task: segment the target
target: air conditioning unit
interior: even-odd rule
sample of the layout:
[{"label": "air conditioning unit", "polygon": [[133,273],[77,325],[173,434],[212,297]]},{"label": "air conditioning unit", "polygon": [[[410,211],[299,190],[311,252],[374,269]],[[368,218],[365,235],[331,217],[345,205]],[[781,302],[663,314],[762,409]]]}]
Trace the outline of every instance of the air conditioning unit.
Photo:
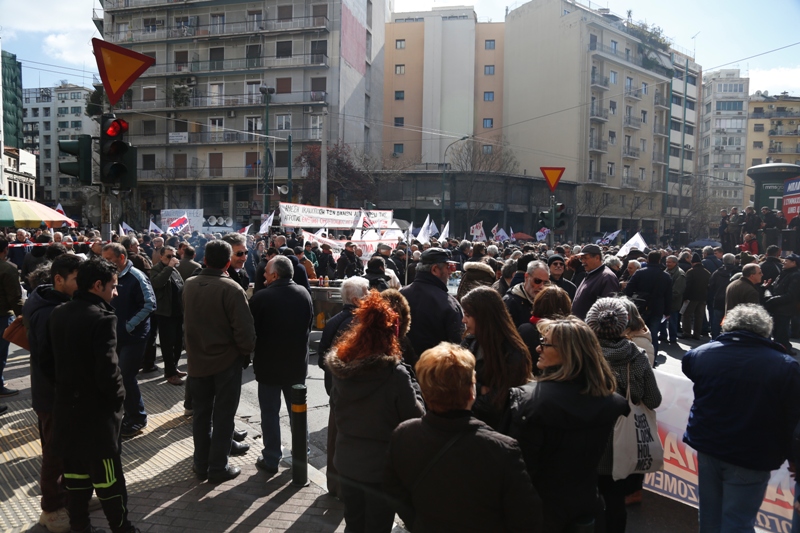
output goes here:
[{"label": "air conditioning unit", "polygon": [[774,109],[775,106],[771,104],[769,105],[768,106],[769,109]]},{"label": "air conditioning unit", "polygon": [[230,111],[229,109],[228,116],[230,118],[234,118],[236,115],[235,110],[231,109]]}]

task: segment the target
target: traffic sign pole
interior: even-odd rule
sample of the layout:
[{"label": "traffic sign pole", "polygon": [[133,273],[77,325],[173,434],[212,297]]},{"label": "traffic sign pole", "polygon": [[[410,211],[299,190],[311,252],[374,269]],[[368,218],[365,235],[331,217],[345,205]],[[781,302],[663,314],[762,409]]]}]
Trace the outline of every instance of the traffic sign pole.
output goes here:
[{"label": "traffic sign pole", "polygon": [[550,249],[553,249],[554,245],[555,222],[556,218],[555,211],[555,195],[550,195],[550,207],[551,225],[551,229],[548,235],[548,241]]}]

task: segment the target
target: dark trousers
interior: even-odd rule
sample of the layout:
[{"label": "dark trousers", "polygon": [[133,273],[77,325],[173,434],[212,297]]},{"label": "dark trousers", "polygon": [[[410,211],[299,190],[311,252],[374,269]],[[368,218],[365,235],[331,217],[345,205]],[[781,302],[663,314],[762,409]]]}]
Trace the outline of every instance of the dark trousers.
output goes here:
[{"label": "dark trousers", "polygon": [[0,317],[0,388],[4,387],[5,383],[3,377],[3,372],[7,362],[10,342],[2,338],[6,328],[12,323],[15,317],[9,316],[5,317]]},{"label": "dark trousers", "polygon": [[662,315],[655,315],[653,316],[649,316],[644,319],[648,328],[650,332],[653,346],[654,350],[654,355],[658,355],[659,343],[659,332],[661,325]]},{"label": "dark trousers", "polygon": [[137,376],[139,369],[141,368],[146,340],[143,339],[139,341],[117,346],[117,350],[119,361],[119,365],[123,380],[123,384],[125,389],[124,410],[124,417],[123,422],[129,424],[144,424],[147,420],[147,416],[138,383]]},{"label": "dark trousers", "polygon": [[682,323],[683,334],[688,336],[689,335],[700,336],[702,332],[703,322],[705,318],[706,305],[705,301],[700,301],[690,300],[686,310],[684,311]]},{"label": "dark trousers", "polygon": [[40,486],[42,494],[41,507],[44,512],[53,512],[66,506],[66,493],[61,483],[62,475],[64,471],[63,460],[53,451],[53,443],[54,423],[52,412],[37,411],[38,425],[42,449],[42,463],[40,475]]},{"label": "dark trousers", "polygon": [[142,369],[151,368],[155,365],[157,355],[156,352],[156,338],[158,334],[158,317],[154,314],[150,314],[150,331],[147,339],[143,358],[141,366]]},{"label": "dark trousers", "polygon": [[389,499],[382,490],[380,483],[364,483],[340,475],[341,496],[344,502],[345,533],[391,533],[395,513],[389,503]]},{"label": "dark trousers", "polygon": [[601,522],[605,522],[605,529],[601,528],[597,531],[604,531],[607,533],[624,533],[626,528],[627,516],[625,504],[625,497],[627,494],[628,483],[626,479],[616,481],[609,475],[598,475],[598,489],[605,502],[605,512],[601,518]]},{"label": "dark trousers", "polygon": [[329,493],[334,496],[339,496],[341,492],[338,469],[336,469],[333,461],[336,447],[336,439],[338,432],[335,420],[334,411],[334,404],[332,400],[329,407],[329,416],[327,432],[327,466],[326,470],[327,486]]},{"label": "dark trousers", "polygon": [[68,510],[70,517],[70,524],[73,531],[82,531],[90,524],[88,507],[93,491],[96,492],[106,517],[113,533],[126,532],[131,529],[131,524],[128,520],[127,499],[126,486],[119,454],[109,459],[86,460],[73,458],[64,458],[64,478],[66,487],[69,492],[68,505]]},{"label": "dark trousers", "polygon": [[790,338],[791,334],[791,323],[792,317],[789,315],[777,315],[773,315],[773,321],[774,321],[772,334],[775,341],[783,345],[786,349],[791,351],[792,347]]},{"label": "dark trousers", "polygon": [[165,370],[165,377],[168,378],[177,374],[178,370],[177,366],[182,352],[183,326],[183,315],[175,316],[159,316],[158,320],[159,326],[159,335],[161,347],[162,358],[164,362]]},{"label": "dark trousers", "polygon": [[193,418],[194,463],[197,473],[221,474],[227,467],[234,426],[234,418],[239,404],[242,375],[242,362],[237,358],[230,367],[214,375],[202,377],[189,377],[194,411]]}]

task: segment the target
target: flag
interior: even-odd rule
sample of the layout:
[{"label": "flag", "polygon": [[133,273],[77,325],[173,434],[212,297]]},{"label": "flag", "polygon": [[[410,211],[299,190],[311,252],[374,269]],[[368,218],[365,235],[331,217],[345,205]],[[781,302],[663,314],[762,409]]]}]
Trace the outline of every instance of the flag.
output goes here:
[{"label": "flag", "polygon": [[252,226],[252,224],[249,225],[237,231],[239,232],[237,233],[248,234],[250,229]]},{"label": "flag", "polygon": [[610,234],[606,235],[601,239],[601,243],[605,245],[606,245],[614,241],[617,237],[620,234],[621,230],[618,230]]},{"label": "flag", "polygon": [[118,235],[121,236],[125,236],[126,234],[122,224],[119,224],[118,227]]},{"label": "flag", "polygon": [[482,225],[482,221],[481,221],[470,227],[470,235],[472,236],[476,236],[483,232]]},{"label": "flag", "polygon": [[550,232],[549,228],[542,227],[536,234],[537,241],[540,242],[544,241],[547,237]]},{"label": "flag", "polygon": [[67,216],[66,215],[61,203],[58,203],[55,209],[57,212],[65,216]]},{"label": "flag", "polygon": [[429,237],[431,237],[439,233],[439,231],[433,220],[431,220],[428,226],[428,233]]},{"label": "flag", "polygon": [[440,234],[439,239],[441,241],[448,239],[449,235],[449,220],[445,225]]},{"label": "flag", "polygon": [[407,239],[406,239],[409,244],[411,243],[411,239],[413,235],[413,222],[414,221],[410,222],[407,233]]},{"label": "flag", "polygon": [[635,247],[642,252],[648,246],[639,232],[637,232],[630,240],[625,243],[617,254],[618,257],[625,257],[629,252],[631,248]]},{"label": "flag", "polygon": [[493,236],[493,238],[496,238],[498,233],[499,227],[499,223],[498,223],[492,228],[491,232]]},{"label": "flag", "polygon": [[154,233],[159,234],[163,234],[164,232],[151,220],[150,219],[149,227],[148,231]]},{"label": "flag", "polygon": [[171,234],[191,233],[191,229],[188,217],[185,212],[184,215],[172,222],[168,227],[167,232]]},{"label": "flag", "polygon": [[375,228],[374,224],[364,210],[362,210],[362,222],[361,226],[362,230],[366,230],[373,229]]},{"label": "flag", "polygon": [[126,235],[127,234],[131,232],[134,232],[135,234],[135,230],[125,222],[123,221],[121,225],[121,227],[124,231]]},{"label": "flag", "polygon": [[500,228],[497,232],[495,236],[495,238],[502,242],[502,241],[506,241],[509,240],[509,237],[506,233],[503,228]]},{"label": "flag", "polygon": [[510,236],[510,240],[513,242],[517,240],[516,239],[514,236],[513,228],[511,227],[509,227]]},{"label": "flag", "polygon": [[429,226],[430,224],[430,217],[431,216],[427,215],[425,221],[421,227],[421,228],[416,237],[417,240],[421,243],[428,243],[430,240]]},{"label": "flag", "polygon": [[264,221],[261,225],[258,233],[263,234],[268,234],[272,225],[274,217],[274,210]]}]

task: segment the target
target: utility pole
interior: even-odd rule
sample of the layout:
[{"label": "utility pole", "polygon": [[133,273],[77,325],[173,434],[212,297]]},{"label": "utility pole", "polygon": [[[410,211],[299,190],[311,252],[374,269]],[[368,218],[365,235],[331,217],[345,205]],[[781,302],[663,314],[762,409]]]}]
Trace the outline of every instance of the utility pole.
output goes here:
[{"label": "utility pole", "polygon": [[[265,214],[269,211],[269,199],[267,190],[269,182],[269,164],[270,160],[269,153],[269,132],[268,123],[270,95],[275,93],[275,88],[262,85],[259,89],[263,96],[263,100],[265,108],[263,129],[264,131],[264,158],[262,162],[263,174],[263,206],[262,213]],[[233,198],[229,200],[233,203]]]},{"label": "utility pole", "polygon": [[327,189],[327,108],[325,108],[322,115],[320,161],[320,207],[327,207],[328,194]]}]

